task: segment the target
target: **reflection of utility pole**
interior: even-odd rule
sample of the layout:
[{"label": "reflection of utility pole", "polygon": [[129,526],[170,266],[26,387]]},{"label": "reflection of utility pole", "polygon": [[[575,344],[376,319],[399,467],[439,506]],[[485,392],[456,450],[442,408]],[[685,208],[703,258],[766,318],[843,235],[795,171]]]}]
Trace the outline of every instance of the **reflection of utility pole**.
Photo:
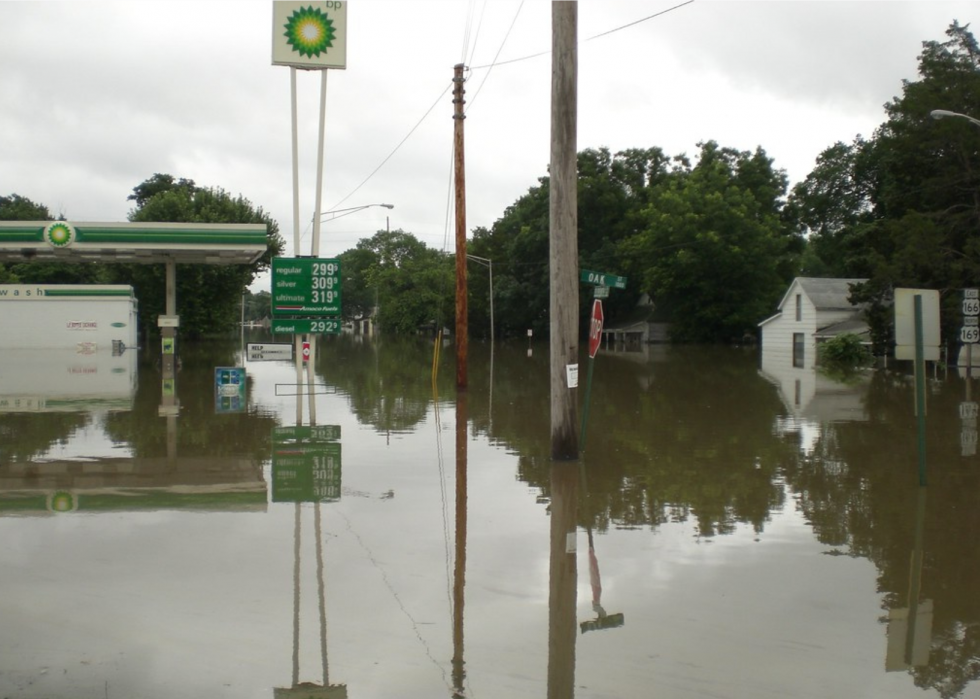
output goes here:
[{"label": "reflection of utility pole", "polygon": [[572,465],[552,462],[551,470],[550,553],[549,586],[548,699],[573,699],[576,637],[576,594],[577,572],[576,537],[577,496],[579,471]]},{"label": "reflection of utility pole", "polygon": [[467,524],[468,417],[467,394],[465,390],[457,390],[456,407],[456,490],[455,509],[456,525],[455,529],[456,539],[453,602],[453,644],[452,673],[454,693],[454,699],[464,697],[465,664],[464,659],[464,602]]},{"label": "reflection of utility pole", "polygon": [[911,667],[923,667],[928,664],[931,641],[931,630],[933,615],[933,600],[919,601],[921,590],[921,576],[924,556],[923,545],[926,498],[926,488],[919,486],[917,496],[915,539],[911,562],[908,597],[908,608],[890,609],[887,634],[886,671],[904,671]]}]

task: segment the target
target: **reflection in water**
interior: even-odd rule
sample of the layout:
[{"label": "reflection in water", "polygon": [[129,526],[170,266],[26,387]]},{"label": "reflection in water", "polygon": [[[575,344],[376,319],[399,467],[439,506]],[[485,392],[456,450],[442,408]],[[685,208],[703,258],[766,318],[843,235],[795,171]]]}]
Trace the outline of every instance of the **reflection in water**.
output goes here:
[{"label": "reflection in water", "polygon": [[928,665],[933,609],[932,600],[920,600],[920,592],[924,552],[923,543],[927,489],[920,486],[916,497],[915,538],[911,559],[906,608],[890,608],[888,618],[888,642],[886,660],[886,671],[907,670],[911,667],[923,667]]},{"label": "reflection in water", "polygon": [[467,411],[468,401],[466,387],[456,390],[456,419],[455,440],[456,450],[455,542],[456,540],[453,597],[453,655],[452,660],[453,698],[460,698],[464,696],[465,669],[464,650],[464,616],[466,560],[467,505],[468,439],[467,430],[468,426]]},{"label": "reflection in water", "polygon": [[[322,340],[307,371],[275,362],[247,363],[247,410],[232,415],[215,412],[214,368],[241,365],[234,345],[186,346],[174,380],[173,420],[159,412],[168,388],[156,365],[140,363],[137,388],[126,410],[0,413],[0,514],[76,513],[44,518],[0,516],[0,562],[6,571],[0,653],[15,669],[0,668],[2,696],[104,696],[104,678],[132,690],[123,674],[165,666],[170,686],[145,695],[267,696],[343,696],[329,678],[339,667],[361,698],[422,695],[540,697],[545,679],[549,696],[790,696],[818,676],[825,696],[978,697],[980,660],[980,553],[973,544],[980,524],[980,469],[969,443],[976,419],[967,378],[937,374],[929,382],[930,485],[918,487],[910,376],[877,371],[852,384],[801,374],[783,382],[759,373],[755,352],[712,348],[652,348],[646,357],[599,353],[589,427],[590,469],[549,460],[548,353],[497,343],[491,381],[488,345],[472,344],[468,390],[456,396],[452,371],[441,370],[433,392],[431,344],[411,341],[362,342],[344,336]],[[456,471],[442,469],[440,411],[454,403]],[[146,657],[108,661],[137,637]],[[314,381],[317,391],[283,396],[277,387]],[[574,552],[579,528],[588,535],[589,559]],[[82,666],[72,659],[81,647],[101,661]],[[84,691],[47,691],[43,682],[78,688],[86,671]],[[286,465],[310,472],[307,481],[287,478]],[[345,464],[341,488],[339,432],[343,425]],[[55,638],[46,618],[62,618]],[[282,665],[292,650],[293,676]],[[115,517],[76,516],[110,510]]]},{"label": "reflection in water", "polygon": [[578,491],[579,470],[577,464],[554,462],[551,466],[549,598],[548,669],[548,690],[547,695],[549,699],[570,699],[574,698],[575,680],[576,612],[577,554],[576,548]]},{"label": "reflection in water", "polygon": [[[275,422],[258,414],[220,415],[215,409],[213,364],[186,369],[182,377],[193,385],[183,402],[177,398],[175,376],[155,374],[152,364],[140,365],[141,380],[136,391],[136,353],[127,351],[120,356],[79,357],[61,352],[65,376],[83,378],[63,382],[61,365],[53,362],[42,372],[31,373],[32,361],[22,366],[23,357],[4,352],[2,376],[19,376],[25,389],[40,397],[0,413],[0,435],[7,435],[0,456],[0,512],[41,513],[53,503],[62,511],[106,511],[178,508],[242,510],[265,510],[266,488],[261,467],[269,452],[268,441],[261,436]],[[78,369],[93,360],[92,371]],[[53,356],[40,351],[39,355],[53,361]],[[46,411],[58,410],[56,418]]]}]

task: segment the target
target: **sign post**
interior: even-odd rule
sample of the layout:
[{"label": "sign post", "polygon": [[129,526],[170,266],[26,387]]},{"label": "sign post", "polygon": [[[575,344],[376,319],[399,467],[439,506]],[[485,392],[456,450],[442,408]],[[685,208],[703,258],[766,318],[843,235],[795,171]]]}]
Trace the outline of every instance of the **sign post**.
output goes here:
[{"label": "sign post", "polygon": [[581,448],[584,453],[586,441],[586,428],[588,419],[595,357],[600,347],[604,317],[601,300],[597,298],[594,299],[589,331],[589,362],[584,403],[581,431]]}]

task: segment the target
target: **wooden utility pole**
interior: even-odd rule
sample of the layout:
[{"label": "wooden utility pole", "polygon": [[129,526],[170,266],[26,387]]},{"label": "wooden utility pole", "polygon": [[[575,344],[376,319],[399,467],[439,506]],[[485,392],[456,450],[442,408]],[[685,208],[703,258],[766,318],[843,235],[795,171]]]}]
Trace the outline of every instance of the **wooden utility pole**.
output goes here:
[{"label": "wooden utility pole", "polygon": [[577,2],[566,0],[552,3],[552,79],[551,112],[550,217],[550,317],[551,457],[556,460],[575,460],[579,458],[576,410],[576,394],[578,363],[578,261],[577,228]]},{"label": "wooden utility pole", "polygon": [[463,64],[457,64],[454,68],[454,149],[455,195],[456,249],[456,300],[455,307],[456,363],[457,389],[467,387],[468,322],[466,232],[465,164],[464,153],[464,89]]}]

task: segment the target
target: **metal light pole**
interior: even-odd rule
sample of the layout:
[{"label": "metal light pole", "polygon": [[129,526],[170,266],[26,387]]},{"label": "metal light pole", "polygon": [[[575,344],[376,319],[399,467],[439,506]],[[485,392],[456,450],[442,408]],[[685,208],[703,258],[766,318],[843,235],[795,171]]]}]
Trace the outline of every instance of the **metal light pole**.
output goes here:
[{"label": "metal light pole", "polygon": [[[382,207],[388,209],[393,209],[395,205],[384,203],[373,203],[359,206],[340,209],[336,209],[324,212],[320,215],[322,221],[327,222],[345,216],[358,211],[373,207]],[[330,216],[330,218],[322,219],[326,216]]]},{"label": "metal light pole", "polygon": [[493,294],[492,260],[467,253],[466,257],[481,264],[489,269],[490,303],[490,330],[491,344],[494,344],[494,317]]}]

